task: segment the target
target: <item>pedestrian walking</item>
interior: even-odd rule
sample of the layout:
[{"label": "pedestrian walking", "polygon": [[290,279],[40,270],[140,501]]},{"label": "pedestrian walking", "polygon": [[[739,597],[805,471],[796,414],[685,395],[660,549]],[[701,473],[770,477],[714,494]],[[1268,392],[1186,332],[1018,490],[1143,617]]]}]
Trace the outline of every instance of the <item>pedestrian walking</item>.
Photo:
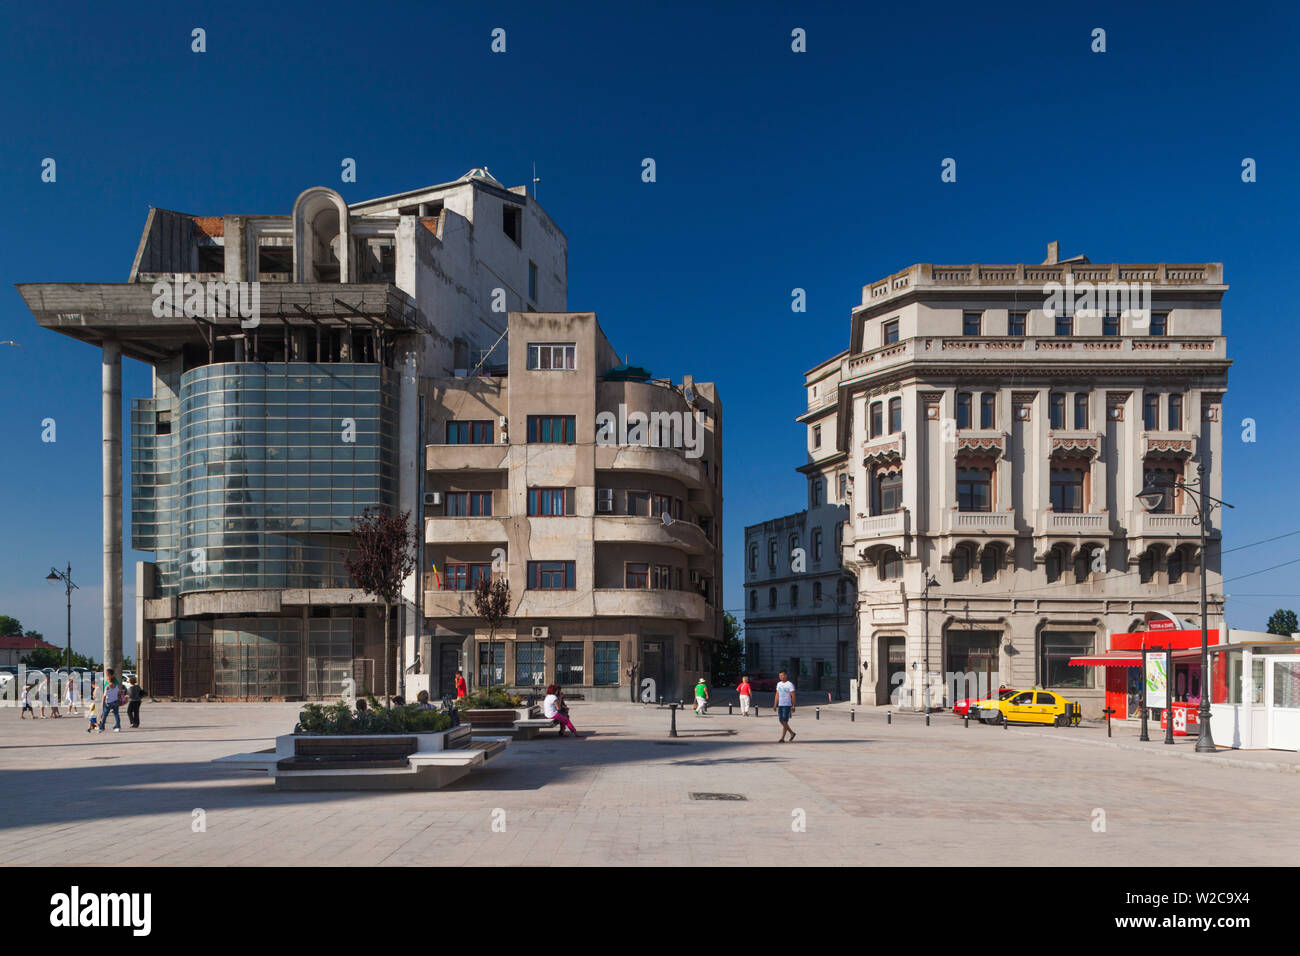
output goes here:
[{"label": "pedestrian walking", "polygon": [[31,701],[31,691],[29,686],[23,688],[22,697],[22,709],[20,712],[20,719],[24,719],[29,711],[32,715],[32,719],[36,719],[37,716],[33,708]]},{"label": "pedestrian walking", "polygon": [[140,724],[140,711],[143,695],[142,689],[138,683],[137,678],[133,676],[130,680],[127,690],[128,702],[127,711],[130,727],[139,728]]},{"label": "pedestrian walking", "polygon": [[695,699],[695,711],[697,715],[705,715],[707,706],[708,694],[707,685],[704,677],[702,675],[697,682],[694,689]]},{"label": "pedestrian walking", "polygon": [[455,678],[456,699],[467,698],[467,684],[465,679],[461,670],[457,670]]},{"label": "pedestrian walking", "polygon": [[782,727],[782,735],[779,742],[786,742],[786,735],[788,732],[791,743],[797,735],[788,724],[795,710],[796,698],[795,685],[787,679],[786,671],[780,671],[776,690],[776,702],[778,713],[778,717]]},{"label": "pedestrian walking", "polygon": [[87,710],[88,721],[87,734],[91,733],[97,729],[97,714],[99,706],[99,702],[92,697]]},{"label": "pedestrian walking", "polygon": [[121,688],[112,669],[105,669],[106,679],[103,694],[103,704],[101,718],[99,722],[99,732],[103,733],[106,728],[109,715],[113,715],[115,722],[114,732],[120,732],[120,712]]},{"label": "pedestrian walking", "polygon": [[51,716],[59,719],[62,715],[59,708],[59,697],[57,685],[48,677],[44,683],[44,696],[42,702],[42,711],[48,701],[51,711]]},{"label": "pedestrian walking", "polygon": [[748,681],[747,675],[742,675],[741,680],[736,689],[739,695],[739,700],[741,711],[741,716],[747,716],[749,712],[752,694],[752,688]]},{"label": "pedestrian walking", "polygon": [[69,715],[76,715],[78,712],[78,692],[76,674],[70,674],[66,689],[66,702]]}]

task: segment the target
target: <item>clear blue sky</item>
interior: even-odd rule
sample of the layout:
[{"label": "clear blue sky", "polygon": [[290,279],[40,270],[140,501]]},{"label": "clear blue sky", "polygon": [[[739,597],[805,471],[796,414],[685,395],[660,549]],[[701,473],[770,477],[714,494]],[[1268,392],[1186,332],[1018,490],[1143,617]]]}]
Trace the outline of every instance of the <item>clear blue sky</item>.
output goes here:
[{"label": "clear blue sky", "polygon": [[[1223,309],[1233,367],[1226,404],[1226,548],[1298,529],[1295,360],[1297,173],[1298,14],[1292,4],[1020,4],[877,4],[858,13],[810,13],[808,4],[735,3],[727,13],[653,5],[431,4],[251,3],[54,4],[6,5],[0,18],[3,137],[0,182],[6,213],[0,248],[0,337],[23,345],[0,347],[0,610],[63,642],[63,591],[43,580],[50,564],[75,566],[74,647],[97,652],[100,640],[99,351],[38,328],[11,285],[22,281],[125,281],[150,204],[198,214],[287,211],[303,187],[326,183],[354,201],[448,180],[479,164],[510,185],[527,182],[537,161],[540,200],[570,238],[569,308],[595,310],[616,348],[658,375],[718,381],[725,407],[726,606],[741,608],[743,526],[803,507],[802,371],[847,346],[849,313],[865,284],[915,262],[1040,262],[1049,239],[1096,262],[1223,261],[1231,288]],[[1230,623],[1260,630],[1272,608],[1299,604],[1298,564],[1227,584]],[[1228,578],[1300,557],[1300,534],[1225,555]],[[148,395],[147,367],[125,363],[126,397]],[[791,288],[807,289],[809,314],[790,314]],[[958,183],[940,183],[942,158],[958,159]],[[342,158],[357,159],[358,182],[339,183]],[[507,29],[507,53],[489,52],[492,28]],[[1241,183],[1242,158],[1258,160],[1258,183]],[[1090,53],[1092,28],[1107,29],[1107,53]],[[1238,441],[1244,417],[1258,421],[1258,442]],[[207,53],[190,52],[192,28],[207,29]],[[57,159],[57,183],[40,182],[42,158]],[[44,417],[57,419],[57,443],[39,441]],[[657,160],[658,182],[641,183],[642,158]],[[790,52],[793,28],[806,29],[808,53]]]}]

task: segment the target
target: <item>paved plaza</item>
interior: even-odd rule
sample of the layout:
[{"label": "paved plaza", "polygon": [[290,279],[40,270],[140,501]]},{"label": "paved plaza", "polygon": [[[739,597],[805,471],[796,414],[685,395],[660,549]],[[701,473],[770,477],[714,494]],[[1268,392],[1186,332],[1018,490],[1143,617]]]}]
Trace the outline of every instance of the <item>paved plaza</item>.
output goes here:
[{"label": "paved plaza", "polygon": [[[133,864],[563,865],[752,864],[895,866],[922,863],[971,866],[1017,859],[1033,865],[1150,865],[1160,861],[1246,865],[1294,864],[1300,829],[1294,813],[1300,756],[1280,752],[1230,753],[1206,760],[1191,753],[1192,742],[1138,744],[1132,727],[1107,740],[1104,728],[966,727],[951,717],[897,716],[889,725],[884,708],[859,708],[852,723],[846,705],[798,710],[795,743],[778,744],[779,727],[768,709],[759,717],[677,714],[681,737],[668,738],[669,711],[632,704],[574,702],[573,718],[588,740],[543,738],[511,744],[506,754],[451,788],[432,792],[358,793],[277,793],[264,775],[210,764],[213,757],[268,748],[277,734],[292,730],[299,704],[145,703],[142,729],[87,736],[83,717],[19,721],[16,709],[0,709],[0,864],[73,865],[111,862]],[[745,799],[694,799],[700,793],[739,795]]]}]

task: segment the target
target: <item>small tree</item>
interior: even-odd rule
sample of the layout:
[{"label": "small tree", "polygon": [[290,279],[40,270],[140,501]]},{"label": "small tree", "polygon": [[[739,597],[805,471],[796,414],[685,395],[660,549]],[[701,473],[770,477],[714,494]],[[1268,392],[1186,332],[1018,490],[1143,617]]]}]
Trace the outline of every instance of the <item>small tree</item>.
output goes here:
[{"label": "small tree", "polygon": [[509,613],[511,594],[507,581],[501,577],[494,579],[485,576],[480,578],[475,588],[474,603],[476,613],[489,625],[489,642],[488,691],[492,689],[494,664],[494,632]]},{"label": "small tree", "polygon": [[724,612],[722,641],[717,647],[714,662],[715,669],[714,676],[715,680],[736,680],[743,672],[745,664],[745,651],[741,636],[743,627],[735,616],[730,612]]},{"label": "small tree", "polygon": [[1297,615],[1295,611],[1287,609],[1278,609],[1270,616],[1267,626],[1267,633],[1278,635],[1289,636],[1300,629],[1297,622]]},{"label": "small tree", "polygon": [[416,548],[418,540],[412,526],[411,513],[407,511],[395,516],[383,508],[366,508],[361,515],[353,518],[353,534],[355,553],[343,554],[344,566],[353,584],[365,592],[381,599],[384,610],[384,691],[387,703],[391,703],[391,691],[389,685],[389,667],[395,660],[394,643],[391,631],[391,608],[399,599],[403,582],[416,568]]}]

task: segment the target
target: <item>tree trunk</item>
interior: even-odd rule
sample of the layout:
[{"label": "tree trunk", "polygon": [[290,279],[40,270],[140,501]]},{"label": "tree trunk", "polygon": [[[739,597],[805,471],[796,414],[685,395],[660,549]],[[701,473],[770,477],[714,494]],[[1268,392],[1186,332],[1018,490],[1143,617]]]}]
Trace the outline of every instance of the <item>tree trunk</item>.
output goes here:
[{"label": "tree trunk", "polygon": [[391,642],[390,619],[390,602],[384,601],[384,661],[383,665],[385,702],[386,706],[391,707],[390,670],[393,657]]}]

